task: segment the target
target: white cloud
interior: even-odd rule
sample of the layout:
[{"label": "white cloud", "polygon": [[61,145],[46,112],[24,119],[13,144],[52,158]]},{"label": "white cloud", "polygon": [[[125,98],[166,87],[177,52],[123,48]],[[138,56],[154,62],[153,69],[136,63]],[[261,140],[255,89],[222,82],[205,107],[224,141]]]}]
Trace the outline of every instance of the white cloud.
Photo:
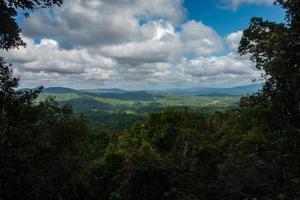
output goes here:
[{"label": "white cloud", "polygon": [[[38,45],[31,39],[25,37],[28,47],[8,52],[2,52],[8,61],[14,63],[14,67],[17,73],[21,75],[23,86],[30,86],[42,85],[51,86],[64,86],[82,88],[89,87],[93,88],[98,87],[125,87],[131,89],[138,89],[158,87],[176,87],[204,85],[214,84],[214,86],[219,84],[250,83],[251,79],[259,77],[259,72],[254,69],[252,64],[247,58],[243,58],[234,53],[223,56],[203,56],[187,58],[183,55],[178,54],[170,55],[174,52],[178,52],[184,43],[178,42],[178,37],[174,32],[166,31],[166,33],[158,28],[158,32],[153,32],[147,41],[136,44],[129,44],[117,46],[112,46],[105,51],[100,48],[97,52],[94,48],[90,51],[87,49],[72,49],[68,50],[60,48],[58,42],[52,39],[42,39]],[[176,41],[178,46],[167,46]]]},{"label": "white cloud", "polygon": [[198,22],[193,20],[187,22],[181,26],[182,28],[180,35],[183,45],[183,52],[198,55],[208,55],[216,52],[222,49],[222,41],[220,37],[218,35],[212,28],[205,25],[201,22]]},{"label": "white cloud", "polygon": [[231,76],[247,75],[250,77],[259,75],[259,72],[255,69],[253,65],[247,58],[243,58],[233,53],[223,56],[199,57],[189,60],[183,62],[185,72],[190,75],[196,77],[208,77],[222,75],[233,75]]},{"label": "white cloud", "polygon": [[181,59],[182,56],[187,55],[195,55],[200,56],[209,55],[222,49],[222,40],[212,28],[205,25],[201,22],[189,21],[182,25],[180,31],[176,32],[174,27],[169,23],[160,19],[159,21],[150,21],[142,26],[143,40],[139,41],[116,45],[108,45],[101,48],[101,53],[109,57],[116,59],[119,63],[126,64],[137,65],[145,63],[170,62],[174,62]]},{"label": "white cloud", "polygon": [[[0,52],[6,59],[14,64],[16,73],[20,74],[23,86],[34,86],[38,85],[75,87],[79,88],[90,87],[125,87],[130,89],[158,87],[175,87],[205,85],[209,84],[240,83],[250,82],[252,77],[258,74],[249,61],[236,55],[239,41],[241,37],[241,32],[232,33],[225,38],[221,38],[214,29],[199,21],[194,20],[183,22],[185,11],[182,5],[183,0],[87,0],[66,0],[62,8],[55,9],[50,12],[45,10],[33,14],[25,24],[23,28],[26,33],[25,40],[29,47],[7,52]],[[223,43],[227,45],[231,53],[224,56],[214,56],[223,53]],[[37,44],[33,39],[36,36],[42,40]]]},{"label": "white cloud", "polygon": [[238,48],[240,44],[241,39],[243,35],[243,31],[237,31],[239,32],[235,32],[228,35],[225,39],[225,41],[228,47],[231,51],[236,52],[238,51]]},{"label": "white cloud", "polygon": [[66,50],[60,48],[58,42],[52,39],[42,39],[39,44],[35,44],[33,40],[28,38],[23,38],[27,44],[27,48],[14,49],[8,52],[1,52],[8,61],[13,63],[20,68],[27,71],[34,72],[47,72],[51,73],[72,74],[80,74],[85,73],[89,70],[94,68],[98,69],[107,70],[111,70],[111,68],[115,66],[114,60],[104,57],[100,55],[93,56],[85,49],[76,49]]},{"label": "white cloud", "polygon": [[62,38],[63,47],[82,46],[98,46],[124,43],[139,40],[143,36],[140,24],[144,22],[161,19],[168,21],[173,25],[177,25],[181,23],[185,17],[185,11],[182,5],[182,0],[96,0],[66,0],[61,8],[50,11],[44,10],[34,13],[25,23],[23,30],[26,35],[32,37],[38,36],[41,37],[57,37]]},{"label": "white cloud", "polygon": [[140,65],[146,63],[156,63],[167,62],[174,59],[178,56],[179,50],[181,50],[182,45],[175,31],[173,26],[169,23],[162,20],[157,21],[152,21],[147,23],[142,26],[143,40],[139,41],[116,45],[109,45],[105,46],[100,49],[101,53],[106,56],[111,57],[117,60],[121,64],[129,64],[132,66]]}]

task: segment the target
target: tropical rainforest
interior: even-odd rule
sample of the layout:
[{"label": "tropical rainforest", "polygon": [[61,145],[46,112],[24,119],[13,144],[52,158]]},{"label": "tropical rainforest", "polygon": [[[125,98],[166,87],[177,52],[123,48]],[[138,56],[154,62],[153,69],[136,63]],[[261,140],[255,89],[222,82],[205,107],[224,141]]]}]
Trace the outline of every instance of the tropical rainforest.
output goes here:
[{"label": "tropical rainforest", "polygon": [[[174,107],[157,110],[150,110],[146,116],[137,117],[126,115],[108,115],[102,111],[97,111],[101,117],[94,117],[88,114],[74,112],[70,104],[61,105],[50,96],[38,100],[42,94],[43,88],[32,90],[18,90],[19,78],[14,76],[12,65],[6,63],[4,58],[0,58],[0,200],[38,199],[53,200],[93,199],[114,200],[185,200],[258,199],[271,200],[300,199],[300,0],[276,0],[275,4],[284,8],[286,12],[285,23],[277,23],[254,17],[243,34],[239,49],[240,55],[247,55],[263,73],[264,83],[259,92],[240,98],[238,105],[228,109],[209,112]],[[0,0],[0,48],[6,50],[26,45],[21,38],[21,31],[14,18],[20,11],[27,12],[31,10],[63,4],[61,0]],[[98,122],[90,124],[89,119]]]}]

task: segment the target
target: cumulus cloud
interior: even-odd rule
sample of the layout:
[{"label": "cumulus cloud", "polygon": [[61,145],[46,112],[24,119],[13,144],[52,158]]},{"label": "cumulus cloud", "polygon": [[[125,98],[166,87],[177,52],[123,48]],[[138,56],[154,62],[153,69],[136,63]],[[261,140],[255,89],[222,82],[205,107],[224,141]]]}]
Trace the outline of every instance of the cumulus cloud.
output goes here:
[{"label": "cumulus cloud", "polygon": [[[62,8],[54,9],[50,11],[45,10],[39,11],[26,21],[23,28],[25,32],[24,38],[27,44],[27,48],[22,48],[0,53],[10,62],[14,64],[15,72],[20,75],[23,85],[33,87],[37,85],[76,87],[74,88],[119,87],[133,89],[139,89],[155,87],[174,87],[209,84],[240,83],[249,82],[253,76],[258,74],[249,61],[237,55],[237,49],[242,32],[233,33],[224,38],[220,37],[213,28],[200,21],[184,21],[185,11],[182,5],[183,0],[73,0],[65,0]],[[224,52],[224,45],[231,53],[221,56],[214,56]],[[42,38],[38,43],[32,38]]]},{"label": "cumulus cloud", "polygon": [[37,44],[31,39],[25,37],[28,47],[8,52],[1,52],[10,62],[14,63],[15,69],[18,75],[21,75],[23,85],[30,86],[42,85],[51,86],[65,86],[81,88],[88,87],[122,87],[139,89],[155,87],[166,87],[200,85],[206,84],[238,83],[249,82],[251,78],[255,78],[260,74],[253,68],[253,64],[246,58],[243,58],[234,53],[223,56],[203,56],[188,58],[183,55],[176,55],[174,59],[167,59],[173,57],[167,52],[172,52],[172,47],[164,46],[163,41],[167,43],[169,39],[162,39],[170,33],[175,41],[179,38],[172,32],[166,34],[159,30],[159,38],[157,33],[153,32],[152,39],[138,45],[132,45],[132,50],[129,44],[115,47],[113,46],[109,49],[96,51],[83,48],[66,50],[61,48],[56,40],[50,39],[43,39]]},{"label": "cumulus cloud", "polygon": [[245,75],[249,76],[253,78],[257,77],[259,75],[259,71],[254,68],[252,63],[246,58],[243,58],[233,53],[229,53],[228,55],[223,56],[199,57],[189,60],[183,62],[185,72],[190,75],[196,77],[213,77],[221,75],[237,76],[241,75]]},{"label": "cumulus cloud", "polygon": [[[21,87],[34,87],[41,86],[41,85],[46,87],[57,86],[76,88],[88,88],[103,87],[105,82],[108,79],[102,78],[104,77],[100,78],[103,73],[98,73],[97,76],[93,73],[90,71],[92,73],[82,74],[62,74],[58,73],[40,72],[23,71],[22,69],[14,68],[14,71],[15,75],[20,76],[21,80],[20,78]],[[93,75],[90,78],[89,75]]]},{"label": "cumulus cloud", "polygon": [[161,19],[166,20],[174,25],[180,24],[185,17],[185,11],[182,5],[183,0],[96,0],[66,0],[61,8],[50,11],[46,10],[42,10],[35,13],[26,22],[23,30],[26,35],[32,37],[38,36],[41,37],[58,37],[62,38],[63,45],[67,47],[72,46],[100,46],[110,44],[118,44],[126,42],[130,42],[142,39],[142,33],[140,24],[144,22]]},{"label": "cumulus cloud", "polygon": [[22,48],[9,51],[10,52],[1,51],[0,55],[5,57],[10,63],[14,63],[14,69],[16,74],[21,76],[22,85],[33,87],[37,85],[56,86],[91,87],[101,87],[108,83],[108,86],[118,85],[132,87],[138,82],[142,86],[151,82],[153,83],[164,77],[172,73],[171,64],[164,62],[149,62],[146,60],[135,65],[129,62],[119,63],[112,58],[105,57],[99,52],[90,52],[86,49],[74,49],[68,50],[60,48],[58,42],[52,39],[42,39],[37,45],[31,38],[24,38],[27,44],[27,48]]},{"label": "cumulus cloud", "polygon": [[274,3],[274,0],[219,0],[219,6],[222,8],[235,10],[240,6],[243,4],[251,4],[266,5],[270,5]]},{"label": "cumulus cloud", "polygon": [[184,23],[179,31],[175,31],[175,28],[168,22],[161,20],[157,21],[152,21],[145,24],[141,27],[143,35],[143,40],[139,41],[116,45],[106,45],[100,49],[102,54],[115,59],[122,64],[126,64],[137,65],[145,63],[151,63],[176,61],[182,57],[180,56],[191,55],[195,55],[199,56],[210,55],[213,53],[217,52],[223,48],[222,44],[222,40],[214,30],[210,27],[205,25],[201,22],[191,21]]},{"label": "cumulus cloud", "polygon": [[225,41],[228,47],[231,51],[236,52],[238,51],[238,48],[240,44],[241,39],[243,35],[243,31],[237,31],[239,32],[235,32],[228,35],[225,39]]},{"label": "cumulus cloud", "polygon": [[142,26],[143,40],[134,42],[116,45],[109,45],[105,46],[100,49],[101,53],[109,57],[116,59],[119,63],[124,64],[129,64],[133,66],[138,65],[145,63],[154,63],[167,62],[171,60],[175,59],[182,45],[175,31],[173,26],[169,23],[161,20],[157,21],[152,21]]},{"label": "cumulus cloud", "polygon": [[107,70],[111,70],[115,66],[115,62],[111,59],[99,55],[93,56],[85,49],[73,49],[69,50],[61,49],[57,41],[52,39],[42,39],[40,43],[36,44],[33,39],[25,38],[24,39],[27,44],[27,48],[14,49],[8,52],[3,51],[1,52],[8,61],[13,63],[24,70],[32,72],[47,72],[51,73],[72,74],[80,74],[85,73],[89,70],[94,68],[98,69]]},{"label": "cumulus cloud", "polygon": [[183,43],[184,52],[197,55],[208,55],[212,53],[216,52],[222,49],[222,41],[220,37],[218,35],[212,28],[205,25],[201,22],[197,22],[193,20],[189,21],[181,26],[182,28],[180,35],[180,37]]}]

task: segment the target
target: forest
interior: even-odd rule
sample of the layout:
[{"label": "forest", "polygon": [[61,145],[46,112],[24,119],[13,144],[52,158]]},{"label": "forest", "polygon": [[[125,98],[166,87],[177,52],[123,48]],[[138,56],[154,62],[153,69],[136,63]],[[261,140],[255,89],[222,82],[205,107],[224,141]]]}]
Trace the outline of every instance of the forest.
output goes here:
[{"label": "forest", "polygon": [[[7,63],[4,58],[0,58],[0,200],[23,200],[27,199],[64,200],[86,199],[91,200],[209,200],[234,199],[293,200],[300,199],[300,4],[299,0],[276,0],[275,4],[285,9],[286,17],[284,23],[277,23],[254,17],[243,34],[239,49],[240,55],[248,55],[258,69],[263,71],[264,84],[259,92],[240,98],[238,105],[230,109],[208,112],[174,107],[151,111],[145,116],[109,115],[103,111],[99,111],[96,117],[88,113],[79,114],[74,112],[70,104],[61,105],[50,95],[40,100],[44,88],[32,90],[19,90],[19,78],[13,74],[13,65]],[[21,37],[21,31],[14,18],[21,10],[25,12],[42,7],[47,8],[56,5],[60,6],[63,2],[59,0],[0,0],[0,48],[6,50],[26,45]],[[104,123],[89,123],[99,120]]]}]

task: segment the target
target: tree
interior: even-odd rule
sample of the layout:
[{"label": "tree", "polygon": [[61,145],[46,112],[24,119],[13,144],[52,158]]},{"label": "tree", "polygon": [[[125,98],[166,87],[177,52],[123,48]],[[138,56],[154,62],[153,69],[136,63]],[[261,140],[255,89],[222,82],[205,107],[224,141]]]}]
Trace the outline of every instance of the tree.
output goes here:
[{"label": "tree", "polygon": [[29,16],[28,11],[33,11],[39,8],[45,8],[53,6],[51,5],[56,5],[60,6],[62,4],[62,0],[0,0],[0,49],[4,49],[8,50],[8,49],[26,45],[22,40],[21,35],[20,37],[21,30],[16,22],[16,18],[19,12],[24,11],[25,18]]},{"label": "tree", "polygon": [[27,91],[15,91],[18,86],[18,79],[13,77],[11,67],[2,60],[0,60],[0,167],[0,199],[79,199],[81,194],[84,193],[83,186],[82,177],[84,177],[84,169],[88,162],[87,156],[88,146],[88,129],[84,120],[80,117],[76,117],[72,114],[72,110],[68,105],[61,108],[51,99],[36,104],[36,99],[41,90]]},{"label": "tree", "polygon": [[[0,199],[82,199],[81,195],[85,192],[84,187],[84,168],[87,164],[88,136],[89,131],[84,120],[80,117],[75,117],[71,107],[67,105],[59,108],[57,104],[51,97],[45,101],[37,103],[37,97],[41,93],[42,87],[36,90],[22,91],[18,91],[19,79],[13,76],[11,65],[7,64],[0,56],[0,171]],[[53,5],[61,5],[62,0],[0,0],[0,49],[8,49],[26,45],[21,38],[20,34],[21,30],[18,26],[15,18],[19,11],[25,11],[25,17],[29,16],[28,11],[32,11],[38,8],[49,7]]]},{"label": "tree", "polygon": [[257,68],[264,71],[264,77],[266,81],[262,91],[256,97],[263,108],[269,109],[272,114],[269,119],[271,120],[269,123],[274,129],[288,132],[300,128],[300,58],[300,10],[299,1],[295,0],[277,0],[276,3],[282,6],[286,9],[286,24],[272,22],[266,21],[261,18],[253,18],[248,29],[245,30],[240,45],[239,50],[242,55],[250,55]]},{"label": "tree", "polygon": [[264,20],[261,18],[253,18],[248,29],[245,30],[240,44],[239,51],[242,55],[250,55],[251,60],[255,63],[257,69],[263,70],[264,74],[265,83],[262,90],[258,93],[249,97],[242,98],[241,103],[243,109],[255,108],[258,112],[255,112],[256,117],[261,119],[260,124],[268,142],[265,150],[260,152],[260,158],[256,160],[261,163],[257,169],[264,171],[271,189],[269,192],[272,198],[293,199],[299,197],[300,185],[298,178],[300,174],[300,162],[299,158],[300,150],[300,59],[300,2],[297,0],[278,0],[274,3],[283,7],[286,11],[286,23],[277,23]]}]

